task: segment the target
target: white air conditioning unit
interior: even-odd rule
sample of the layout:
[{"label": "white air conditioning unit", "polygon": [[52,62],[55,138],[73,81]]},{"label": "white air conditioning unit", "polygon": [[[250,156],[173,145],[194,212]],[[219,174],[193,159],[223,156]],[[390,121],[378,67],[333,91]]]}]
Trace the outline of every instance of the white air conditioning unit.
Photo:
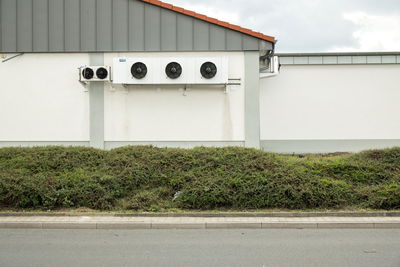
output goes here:
[{"label": "white air conditioning unit", "polygon": [[111,68],[108,66],[84,66],[79,68],[79,81],[84,82],[98,82],[102,81],[103,82],[107,81],[111,81]]},{"label": "white air conditioning unit", "polygon": [[153,58],[114,58],[113,63],[113,83],[120,84],[153,84],[156,82],[155,80],[159,67],[158,60]]},{"label": "white air conditioning unit", "polygon": [[227,84],[228,80],[229,66],[227,57],[213,57],[211,58],[197,58],[195,64],[195,69],[196,73],[195,78],[195,84]]},{"label": "white air conditioning unit", "polygon": [[199,58],[195,57],[180,57],[143,58],[114,58],[113,63],[113,83],[120,84],[202,84],[228,84],[228,57]]}]

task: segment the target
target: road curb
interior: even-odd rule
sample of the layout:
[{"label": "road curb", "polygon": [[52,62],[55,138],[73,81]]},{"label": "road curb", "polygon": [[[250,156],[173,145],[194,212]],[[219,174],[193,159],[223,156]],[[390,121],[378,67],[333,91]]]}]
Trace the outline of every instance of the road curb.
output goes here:
[{"label": "road curb", "polygon": [[134,222],[122,223],[96,223],[56,222],[4,222],[0,224],[0,229],[59,229],[72,230],[85,229],[122,230],[140,230],[151,229],[155,230],[160,229],[400,229],[400,223],[389,223],[349,222],[330,222],[316,223],[308,222],[302,223],[296,222],[294,223],[290,222],[286,223],[282,222],[260,223],[239,223],[235,222],[209,223],[141,223]]},{"label": "road curb", "polygon": [[390,211],[386,212],[381,212],[219,212],[214,213],[200,212],[170,213],[111,213],[71,212],[0,212],[0,217],[32,217],[36,216],[57,217],[78,217],[82,216],[99,217],[176,217],[204,217],[208,218],[219,217],[271,217],[400,217],[400,211]]}]

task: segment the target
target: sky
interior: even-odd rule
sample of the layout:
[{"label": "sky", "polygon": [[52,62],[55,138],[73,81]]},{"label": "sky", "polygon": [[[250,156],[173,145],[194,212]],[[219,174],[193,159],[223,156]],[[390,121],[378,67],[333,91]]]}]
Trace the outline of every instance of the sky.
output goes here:
[{"label": "sky", "polygon": [[163,0],[166,2],[234,24],[276,37],[278,41],[276,48],[277,52],[337,52],[400,51],[400,0]]}]

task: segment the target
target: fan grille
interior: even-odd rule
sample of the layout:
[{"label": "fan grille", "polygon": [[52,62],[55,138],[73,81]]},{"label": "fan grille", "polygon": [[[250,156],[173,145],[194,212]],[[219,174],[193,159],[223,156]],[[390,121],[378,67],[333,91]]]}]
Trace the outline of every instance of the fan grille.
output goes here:
[{"label": "fan grille", "polygon": [[94,76],[94,72],[92,68],[86,67],[88,68],[84,68],[82,71],[82,76],[87,80],[89,80],[93,78]]},{"label": "fan grille", "polygon": [[140,62],[136,62],[136,63],[132,65],[131,69],[131,73],[135,79],[141,79],[145,77],[147,73],[147,67],[144,63]]},{"label": "fan grille", "polygon": [[180,77],[182,73],[182,68],[180,64],[176,62],[170,62],[166,67],[165,71],[167,76],[172,79],[176,79]]},{"label": "fan grille", "polygon": [[97,69],[96,74],[97,78],[102,79],[103,79],[107,78],[108,74],[108,70],[106,69],[107,68],[101,67]]},{"label": "fan grille", "polygon": [[209,79],[214,78],[217,73],[217,68],[215,64],[211,62],[206,62],[201,66],[200,70],[201,74],[204,78]]}]

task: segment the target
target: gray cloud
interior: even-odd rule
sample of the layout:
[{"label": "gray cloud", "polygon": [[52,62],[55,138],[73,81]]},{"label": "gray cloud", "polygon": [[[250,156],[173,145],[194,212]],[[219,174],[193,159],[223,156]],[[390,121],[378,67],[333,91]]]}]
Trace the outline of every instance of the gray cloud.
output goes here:
[{"label": "gray cloud", "polygon": [[373,15],[379,15],[383,16],[392,15],[400,15],[400,0],[287,0],[205,0],[201,1],[195,0],[166,0],[167,2],[196,10],[196,8],[203,10],[209,7],[213,7],[217,12],[216,14],[211,14],[218,17],[218,11],[222,13],[232,13],[237,15],[240,26],[247,27],[276,37],[279,41],[277,45],[277,50],[281,52],[311,52],[328,51],[336,47],[357,47],[357,41],[353,38],[353,34],[357,29],[357,25],[343,18],[343,13],[360,12],[364,12]]}]

